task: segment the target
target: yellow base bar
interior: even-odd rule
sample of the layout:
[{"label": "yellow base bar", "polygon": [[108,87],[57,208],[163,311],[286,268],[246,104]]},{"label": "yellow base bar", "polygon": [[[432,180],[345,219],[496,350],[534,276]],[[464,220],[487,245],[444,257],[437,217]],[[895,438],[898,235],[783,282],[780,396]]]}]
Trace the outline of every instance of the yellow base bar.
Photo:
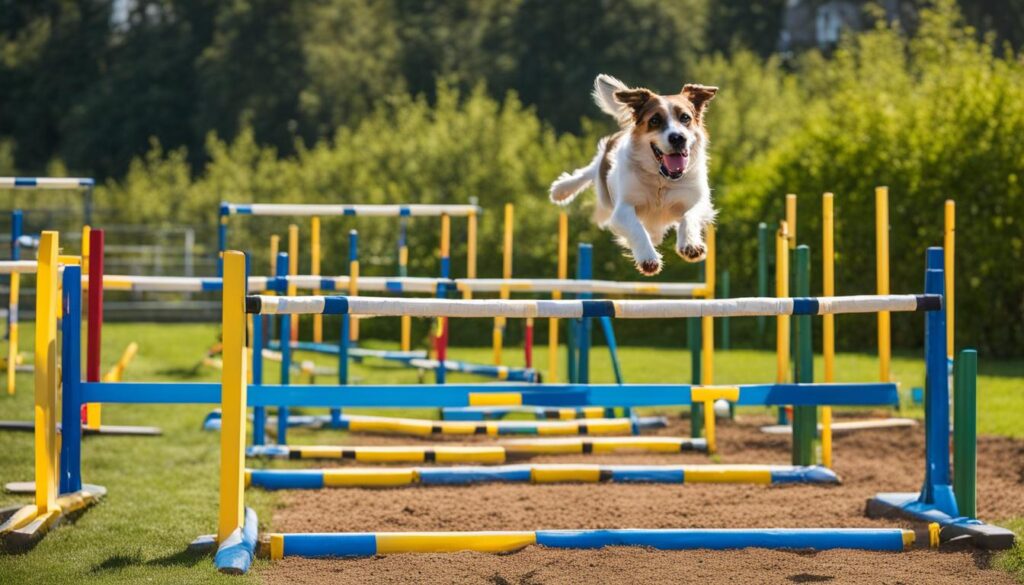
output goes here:
[{"label": "yellow base bar", "polygon": [[377,554],[416,553],[441,553],[465,551],[492,553],[512,552],[537,543],[535,532],[474,532],[452,533],[436,532],[397,534],[378,534],[376,538]]},{"label": "yellow base bar", "polygon": [[384,469],[334,469],[324,471],[323,482],[325,487],[363,486],[378,486],[383,487],[405,485],[417,482],[417,475],[414,469]]}]

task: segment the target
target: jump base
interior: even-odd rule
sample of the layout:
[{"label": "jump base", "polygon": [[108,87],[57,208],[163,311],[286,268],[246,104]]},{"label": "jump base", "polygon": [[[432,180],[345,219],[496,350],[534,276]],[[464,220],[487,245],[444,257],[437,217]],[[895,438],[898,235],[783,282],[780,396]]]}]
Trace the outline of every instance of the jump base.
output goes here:
[{"label": "jump base", "polygon": [[83,513],[87,508],[97,503],[106,493],[106,489],[100,486],[86,484],[81,491],[60,495],[56,501],[58,507],[56,510],[40,513],[35,505],[9,507],[0,510],[0,544],[4,550],[15,553],[25,552],[31,549],[51,530],[65,521],[73,520]]},{"label": "jump base", "polygon": [[936,523],[940,525],[940,542],[945,543],[960,539],[968,538],[975,547],[991,550],[1005,550],[1014,547],[1015,534],[1008,529],[983,523],[979,520],[965,517],[953,517],[930,505],[920,502],[920,493],[880,493],[867,501],[866,516],[873,518],[903,518],[919,522]]}]

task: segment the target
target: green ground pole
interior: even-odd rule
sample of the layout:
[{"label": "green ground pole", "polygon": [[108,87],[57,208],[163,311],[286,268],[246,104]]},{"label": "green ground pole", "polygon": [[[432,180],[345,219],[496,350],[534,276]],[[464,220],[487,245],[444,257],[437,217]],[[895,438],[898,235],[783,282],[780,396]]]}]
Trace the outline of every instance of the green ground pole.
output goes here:
[{"label": "green ground pole", "polygon": [[960,515],[972,518],[976,517],[976,421],[977,351],[970,349],[962,350],[954,365],[954,490]]},{"label": "green ground pole", "polygon": [[[814,465],[816,461],[815,441],[817,433],[817,406],[795,406],[793,410],[792,435],[792,465]],[[796,337],[794,366],[795,370],[794,380],[798,383],[813,382],[812,316],[808,315],[800,315],[793,318]],[[810,248],[805,245],[799,245],[795,253],[795,282],[794,297],[810,297]]]},{"label": "green ground pole", "polygon": [[[768,246],[770,233],[766,223],[762,222],[758,224],[758,234],[757,238],[758,246],[758,296],[762,298],[769,296],[769,277]],[[759,315],[756,319],[757,327],[758,343],[764,346],[765,340],[767,318]]]}]

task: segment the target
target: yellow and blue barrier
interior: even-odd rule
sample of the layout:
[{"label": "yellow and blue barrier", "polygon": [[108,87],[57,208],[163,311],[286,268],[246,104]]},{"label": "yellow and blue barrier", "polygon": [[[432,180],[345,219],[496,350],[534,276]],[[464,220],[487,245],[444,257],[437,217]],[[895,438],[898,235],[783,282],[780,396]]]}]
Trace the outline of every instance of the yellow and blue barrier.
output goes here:
[{"label": "yellow and blue barrier", "polygon": [[839,484],[839,479],[833,471],[819,466],[721,465],[596,465],[574,464],[522,464],[516,465],[438,467],[384,467],[285,470],[281,469],[250,469],[245,472],[246,485],[270,490],[287,489],[319,489],[331,487],[397,487],[415,485],[464,485],[488,483],[649,483],[672,484],[714,483],[768,484]]},{"label": "yellow and blue barrier", "polygon": [[298,459],[327,459],[350,460],[363,463],[475,463],[501,464],[510,459],[549,455],[577,455],[627,453],[674,453],[707,451],[705,439],[655,436],[640,437],[628,436],[624,437],[576,437],[506,440],[495,445],[373,446],[314,446],[254,445],[247,450],[247,456],[254,457]]},{"label": "yellow and blue barrier", "polygon": [[637,546],[660,550],[724,550],[756,547],[761,548],[817,550],[848,549],[897,552],[911,549],[916,538],[912,531],[899,529],[825,529],[653,529],[599,530],[551,530],[496,532],[444,532],[301,534],[271,534],[264,553],[274,560],[294,556],[311,558],[324,557],[360,557],[406,553],[447,553],[465,551],[488,553],[509,553],[534,545],[564,549],[598,549],[611,546]]}]

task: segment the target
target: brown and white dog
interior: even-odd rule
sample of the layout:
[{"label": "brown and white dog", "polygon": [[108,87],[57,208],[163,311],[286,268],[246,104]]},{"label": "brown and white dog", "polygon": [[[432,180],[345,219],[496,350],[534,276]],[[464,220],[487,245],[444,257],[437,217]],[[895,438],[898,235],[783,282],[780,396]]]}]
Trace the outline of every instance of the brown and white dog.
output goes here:
[{"label": "brown and white dog", "polygon": [[662,258],[656,249],[671,226],[676,228],[676,251],[685,261],[696,262],[707,256],[703,229],[715,219],[707,176],[708,136],[703,123],[707,105],[719,88],[687,83],[677,95],[659,95],[642,88],[629,88],[616,78],[601,74],[595,80],[593,96],[598,106],[617,120],[621,129],[598,142],[597,153],[589,165],[561,175],[550,187],[550,198],[555,204],[566,205],[592,183],[597,193],[596,222],[614,233],[621,244],[629,249],[639,271],[649,277],[662,269]]}]

